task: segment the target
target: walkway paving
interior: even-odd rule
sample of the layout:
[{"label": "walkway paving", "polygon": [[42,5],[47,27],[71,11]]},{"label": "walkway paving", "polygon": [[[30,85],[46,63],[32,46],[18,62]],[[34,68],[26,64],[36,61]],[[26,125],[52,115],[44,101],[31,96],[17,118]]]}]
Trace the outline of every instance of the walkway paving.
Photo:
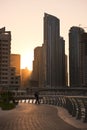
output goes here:
[{"label": "walkway paving", "polygon": [[81,120],[77,120],[76,117],[71,117],[73,116],[69,114],[67,110],[61,107],[57,107],[58,111],[58,116],[63,120],[69,124],[77,128],[81,128],[81,130],[87,130],[87,123],[85,123]]},{"label": "walkway paving", "polygon": [[[14,110],[6,111],[4,111],[0,110],[0,130],[82,130],[84,129],[76,128],[73,126],[67,123],[58,116],[61,116],[58,111],[56,107],[40,104],[40,105],[24,103],[20,103]],[[85,129],[86,130],[87,130],[87,128]]]}]

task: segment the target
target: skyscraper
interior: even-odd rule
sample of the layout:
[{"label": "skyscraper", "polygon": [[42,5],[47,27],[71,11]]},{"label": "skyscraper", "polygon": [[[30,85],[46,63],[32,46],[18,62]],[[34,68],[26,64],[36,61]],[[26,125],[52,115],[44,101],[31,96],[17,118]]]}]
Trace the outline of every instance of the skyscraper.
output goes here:
[{"label": "skyscraper", "polygon": [[5,27],[3,28],[1,28],[0,31],[0,87],[3,87],[8,88],[10,80],[10,72],[9,74],[10,70],[10,58],[11,44],[11,32],[9,31],[5,31]]},{"label": "skyscraper", "polygon": [[46,54],[45,58],[46,76],[46,85],[49,87],[53,87],[64,86],[65,84],[65,62],[63,61],[65,61],[64,57],[65,59],[65,47],[63,38],[60,37],[60,23],[59,19],[54,16],[53,16],[49,14],[45,13],[44,20],[44,47]]},{"label": "skyscraper", "polygon": [[70,86],[75,87],[80,87],[82,85],[81,70],[81,62],[82,64],[81,57],[81,47],[82,49],[81,42],[81,34],[85,33],[84,32],[84,28],[83,30],[82,28],[73,26],[73,28],[72,26],[69,32],[69,72],[70,82]]},{"label": "skyscraper", "polygon": [[87,33],[83,33],[82,35],[81,33],[81,45],[80,49],[81,53],[80,55],[81,59],[80,57],[81,61],[81,69],[80,71],[81,75],[80,73],[81,77],[80,75],[81,79],[81,86],[83,87],[87,87]]}]

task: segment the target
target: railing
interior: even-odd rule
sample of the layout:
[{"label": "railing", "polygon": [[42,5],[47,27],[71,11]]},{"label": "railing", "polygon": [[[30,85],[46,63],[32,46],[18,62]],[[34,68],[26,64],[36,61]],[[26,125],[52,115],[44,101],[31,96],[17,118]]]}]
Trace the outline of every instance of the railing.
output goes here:
[{"label": "railing", "polygon": [[48,104],[64,107],[66,110],[67,108],[67,110],[69,113],[70,114],[74,117],[76,117],[76,119],[79,119],[83,121],[83,122],[87,122],[87,97],[81,96],[61,96],[63,95],[57,96],[58,95],[54,96],[47,96],[43,97],[43,102],[44,104]]},{"label": "railing", "polygon": [[[48,91],[44,94],[43,92],[40,92],[40,99],[39,97],[40,103],[45,104],[54,105],[62,107],[64,107],[69,113],[70,114],[74,117],[79,120],[82,120],[83,122],[87,122],[87,96],[71,96],[65,95],[65,93],[61,95],[58,92],[54,91]],[[12,91],[14,99],[15,100],[18,102],[23,102],[21,101],[25,102],[30,103],[35,103],[35,99],[34,94],[33,92],[31,95],[26,93],[26,91]]]},{"label": "railing", "polygon": [[[40,99],[40,103],[45,104],[54,105],[62,107],[64,107],[69,113],[70,114],[77,119],[84,121],[82,122],[87,122],[87,96],[72,96],[58,95],[41,95],[39,101]],[[23,99],[25,100],[20,99],[19,102],[23,102],[21,101],[25,102],[30,103],[35,103],[35,99],[34,96],[30,96],[29,98],[27,97]]]}]

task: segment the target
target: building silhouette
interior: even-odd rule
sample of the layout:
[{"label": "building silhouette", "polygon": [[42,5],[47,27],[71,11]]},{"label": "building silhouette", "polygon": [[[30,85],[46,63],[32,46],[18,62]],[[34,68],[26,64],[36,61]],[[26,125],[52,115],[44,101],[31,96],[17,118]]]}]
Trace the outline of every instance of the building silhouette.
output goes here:
[{"label": "building silhouette", "polygon": [[[42,66],[41,67],[42,63],[41,65],[42,61],[42,46],[38,46],[40,47],[36,47],[34,50],[34,55],[33,68],[33,79],[36,83],[36,86],[33,87],[39,87],[40,85],[40,83],[42,75],[42,70],[41,72]],[[40,78],[40,76],[41,76],[41,77]]]},{"label": "building silhouette", "polygon": [[66,86],[69,86],[68,79],[68,65],[67,67],[68,63],[66,62],[68,62],[67,58],[68,60],[68,56],[66,54],[65,56],[65,76],[66,82]]},{"label": "building silhouette", "polygon": [[44,47],[45,51],[44,52],[46,53],[45,58],[45,66],[46,70],[45,68],[46,73],[45,71],[46,77],[45,75],[46,79],[46,86],[49,87],[61,87],[66,85],[65,72],[65,42],[61,36],[60,38],[60,20],[54,16],[53,16],[49,14],[45,13],[44,16]]},{"label": "building silhouette", "polygon": [[[84,74],[86,70],[86,67],[83,65],[86,65],[86,60],[85,62],[86,58],[86,53],[83,53],[85,52],[86,48],[86,42],[85,44],[86,38],[87,38],[85,32],[84,34],[84,29],[79,27],[74,26],[70,28],[69,33],[69,72],[70,86],[73,87],[82,87],[84,78]],[[84,50],[84,52],[82,51]],[[85,61],[84,59],[85,57]]]},{"label": "building silhouette", "polygon": [[6,31],[5,28],[6,27],[4,27],[0,29],[0,88],[8,88],[10,83],[10,59],[11,45],[11,32],[10,31]]},{"label": "building silhouette", "polygon": [[29,85],[31,73],[26,66],[24,69],[21,69],[21,88],[24,89],[31,87]]},{"label": "building silhouette", "polygon": [[42,47],[36,47],[34,50],[34,56],[33,67],[33,71],[34,75],[33,76],[33,80],[38,82],[39,80],[39,75],[40,65],[41,61],[40,63],[41,55]]}]

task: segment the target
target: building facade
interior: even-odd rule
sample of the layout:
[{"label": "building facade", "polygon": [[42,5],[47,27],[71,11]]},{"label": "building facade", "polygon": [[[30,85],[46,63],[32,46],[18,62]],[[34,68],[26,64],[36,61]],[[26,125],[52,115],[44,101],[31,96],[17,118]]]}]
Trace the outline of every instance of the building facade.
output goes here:
[{"label": "building facade", "polygon": [[20,55],[18,54],[11,54],[10,57],[10,65],[11,67],[15,67],[16,69],[16,75],[20,75],[20,63],[21,59],[20,61]]},{"label": "building facade", "polygon": [[20,66],[20,55],[18,54],[10,54],[10,89],[19,89],[21,86],[21,79]]},{"label": "building facade", "polygon": [[21,83],[21,79],[20,75],[17,75],[16,72],[16,68],[14,67],[10,67],[10,73],[9,78],[10,76],[9,89],[12,90],[16,90],[20,89]]},{"label": "building facade", "polygon": [[6,31],[5,28],[6,27],[0,29],[0,87],[3,88],[8,88],[10,83],[10,58],[11,44],[11,32],[10,31]]}]

